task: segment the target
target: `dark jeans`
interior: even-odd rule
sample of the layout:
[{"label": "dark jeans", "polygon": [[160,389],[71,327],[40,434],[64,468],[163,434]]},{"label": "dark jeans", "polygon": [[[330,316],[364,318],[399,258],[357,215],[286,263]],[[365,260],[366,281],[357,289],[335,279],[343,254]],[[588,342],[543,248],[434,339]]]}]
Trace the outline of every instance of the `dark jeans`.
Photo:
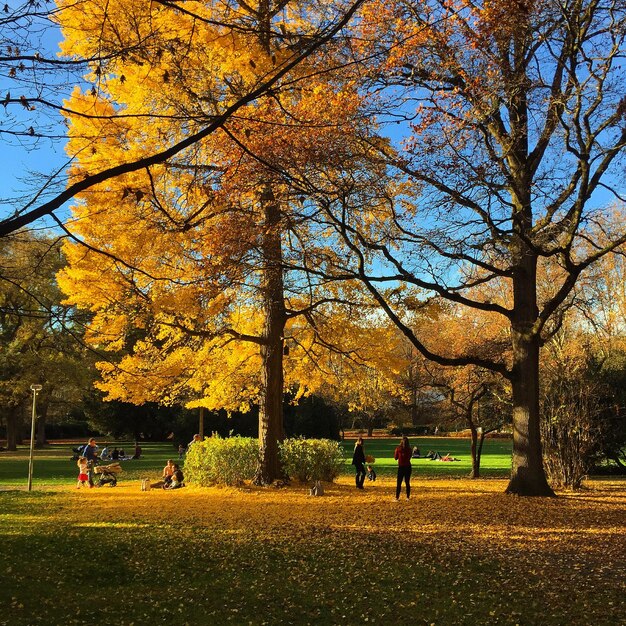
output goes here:
[{"label": "dark jeans", "polygon": [[406,494],[408,499],[410,496],[410,479],[412,470],[412,466],[398,466],[397,479],[396,494],[396,498],[399,498],[401,492],[402,482],[404,479],[406,486]]},{"label": "dark jeans", "polygon": [[365,467],[363,463],[355,463],[356,474],[355,479],[357,489],[358,488],[362,488],[363,486],[366,475]]}]

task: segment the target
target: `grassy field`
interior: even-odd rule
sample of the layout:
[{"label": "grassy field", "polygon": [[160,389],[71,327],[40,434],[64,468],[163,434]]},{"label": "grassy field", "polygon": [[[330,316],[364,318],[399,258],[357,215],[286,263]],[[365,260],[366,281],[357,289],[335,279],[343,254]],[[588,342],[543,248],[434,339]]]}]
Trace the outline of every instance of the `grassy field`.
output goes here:
[{"label": "grassy field", "polygon": [[[469,439],[416,437],[411,439],[411,444],[418,446],[423,453],[429,450],[436,450],[443,454],[449,453],[462,460],[458,462],[437,462],[424,459],[413,459],[415,476],[432,477],[450,476],[455,477],[468,476],[471,466]],[[77,444],[53,443],[44,449],[34,451],[33,485],[71,484],[76,480],[77,470],[75,462],[71,462],[72,448]],[[143,455],[141,459],[122,462],[123,470],[119,482],[138,481],[145,476],[158,476],[169,457],[178,460],[177,450],[170,443],[146,443],[142,445]],[[511,444],[509,440],[487,439],[481,463],[485,477],[504,477],[510,472]],[[19,447],[17,452],[0,452],[0,486],[17,486],[27,483],[29,451],[27,447]],[[376,457],[375,468],[379,476],[390,476],[395,473],[397,464],[392,455],[400,439],[365,438],[365,453]],[[348,439],[342,443],[346,459],[344,469],[345,473],[352,473],[353,469],[350,464],[354,445],[354,439]],[[129,451],[134,448],[133,442],[115,442],[117,446]]]},{"label": "grassy field", "polygon": [[116,625],[297,624],[500,625],[614,625],[626,623],[624,592],[626,541],[626,484],[613,481],[592,481],[582,494],[562,494],[556,499],[522,499],[504,495],[505,480],[414,479],[412,500],[393,501],[393,479],[385,477],[357,492],[346,474],[320,498],[308,497],[306,487],[225,489],[188,487],[177,491],[140,491],[138,485],[128,481],[113,489],[77,490],[71,485],[0,491],[0,570],[4,584],[0,585],[0,624],[15,626],[83,624]]},{"label": "grassy field", "polygon": [[[127,461],[118,487],[75,490],[75,464],[70,461],[70,446],[57,446],[37,453],[34,491],[24,490],[28,450],[0,455],[0,576],[0,624],[15,626],[83,624],[134,626],[146,624],[190,625],[379,624],[573,626],[626,624],[624,597],[626,538],[626,481],[589,480],[580,494],[562,493],[555,499],[526,499],[504,495],[506,479],[473,481],[436,472],[466,472],[461,463],[415,462],[412,500],[395,502],[392,455],[397,440],[366,440],[366,453],[376,455],[379,479],[362,491],[355,490],[348,457],[344,474],[319,498],[309,497],[307,486],[295,483],[285,488],[187,488],[170,492],[140,490],[139,478],[158,475],[173,447],[147,444],[145,460]],[[505,442],[492,441],[486,459],[493,473],[506,472],[510,463]],[[463,440],[447,440],[444,446],[433,440],[416,441],[417,445],[462,456]]]}]

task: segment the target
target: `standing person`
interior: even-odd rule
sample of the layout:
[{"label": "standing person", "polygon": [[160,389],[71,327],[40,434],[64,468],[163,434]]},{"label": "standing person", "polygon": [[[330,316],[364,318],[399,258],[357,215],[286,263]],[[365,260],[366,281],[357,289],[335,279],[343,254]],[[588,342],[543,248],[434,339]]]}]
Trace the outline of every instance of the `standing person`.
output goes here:
[{"label": "standing person", "polygon": [[82,486],[87,486],[89,478],[88,475],[88,464],[87,460],[84,456],[80,456],[77,462],[77,464],[79,471],[78,479],[76,488],[78,489]]},{"label": "standing person", "polygon": [[178,456],[179,460],[183,459],[184,454],[186,449],[184,445],[181,443],[180,442],[178,449]]},{"label": "standing person", "polygon": [[88,464],[88,479],[90,487],[94,487],[94,468],[96,464],[98,459],[97,452],[97,446],[95,438],[90,438],[87,445],[84,447],[83,454]]},{"label": "standing person", "polygon": [[363,438],[359,437],[355,444],[352,463],[355,467],[356,472],[355,479],[357,489],[364,489],[363,484],[366,476],[365,465],[365,461],[366,461],[363,444]]},{"label": "standing person", "polygon": [[397,481],[396,492],[396,500],[398,500],[401,492],[402,482],[404,479],[406,486],[406,496],[408,500],[410,497],[410,480],[412,468],[411,463],[412,450],[407,437],[403,436],[400,444],[395,450],[394,459],[398,461]]}]

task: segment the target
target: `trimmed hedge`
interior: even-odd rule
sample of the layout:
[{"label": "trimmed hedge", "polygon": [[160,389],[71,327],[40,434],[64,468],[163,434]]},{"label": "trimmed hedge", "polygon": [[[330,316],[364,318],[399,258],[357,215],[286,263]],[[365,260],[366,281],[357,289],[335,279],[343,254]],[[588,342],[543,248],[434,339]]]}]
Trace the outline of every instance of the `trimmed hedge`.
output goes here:
[{"label": "trimmed hedge", "polygon": [[[192,444],[186,455],[184,467],[185,478],[188,482],[202,486],[219,485],[238,485],[253,479],[259,460],[258,439],[236,436],[223,439],[215,433],[213,436]],[[342,448],[338,442],[324,439],[310,439],[298,438],[285,440],[279,444],[280,459],[286,474],[291,478],[304,482],[312,480],[320,480],[332,482],[339,474],[344,458]]]}]

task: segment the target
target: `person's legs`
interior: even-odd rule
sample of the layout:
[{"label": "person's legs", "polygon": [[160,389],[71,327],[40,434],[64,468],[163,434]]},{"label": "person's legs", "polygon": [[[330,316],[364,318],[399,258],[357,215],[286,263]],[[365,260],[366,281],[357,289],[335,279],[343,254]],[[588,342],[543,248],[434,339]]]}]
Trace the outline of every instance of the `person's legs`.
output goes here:
[{"label": "person's legs", "polygon": [[403,468],[399,466],[397,472],[397,476],[396,495],[396,499],[399,499],[402,484],[403,476]]},{"label": "person's legs", "polygon": [[366,474],[364,464],[359,463],[355,465],[356,470],[355,481],[357,489],[363,488],[364,479]]},{"label": "person's legs", "polygon": [[410,489],[411,491],[410,483],[410,479],[412,471],[412,468],[413,467],[409,466],[405,468],[405,474],[406,492],[406,496],[408,500],[410,497]]}]

